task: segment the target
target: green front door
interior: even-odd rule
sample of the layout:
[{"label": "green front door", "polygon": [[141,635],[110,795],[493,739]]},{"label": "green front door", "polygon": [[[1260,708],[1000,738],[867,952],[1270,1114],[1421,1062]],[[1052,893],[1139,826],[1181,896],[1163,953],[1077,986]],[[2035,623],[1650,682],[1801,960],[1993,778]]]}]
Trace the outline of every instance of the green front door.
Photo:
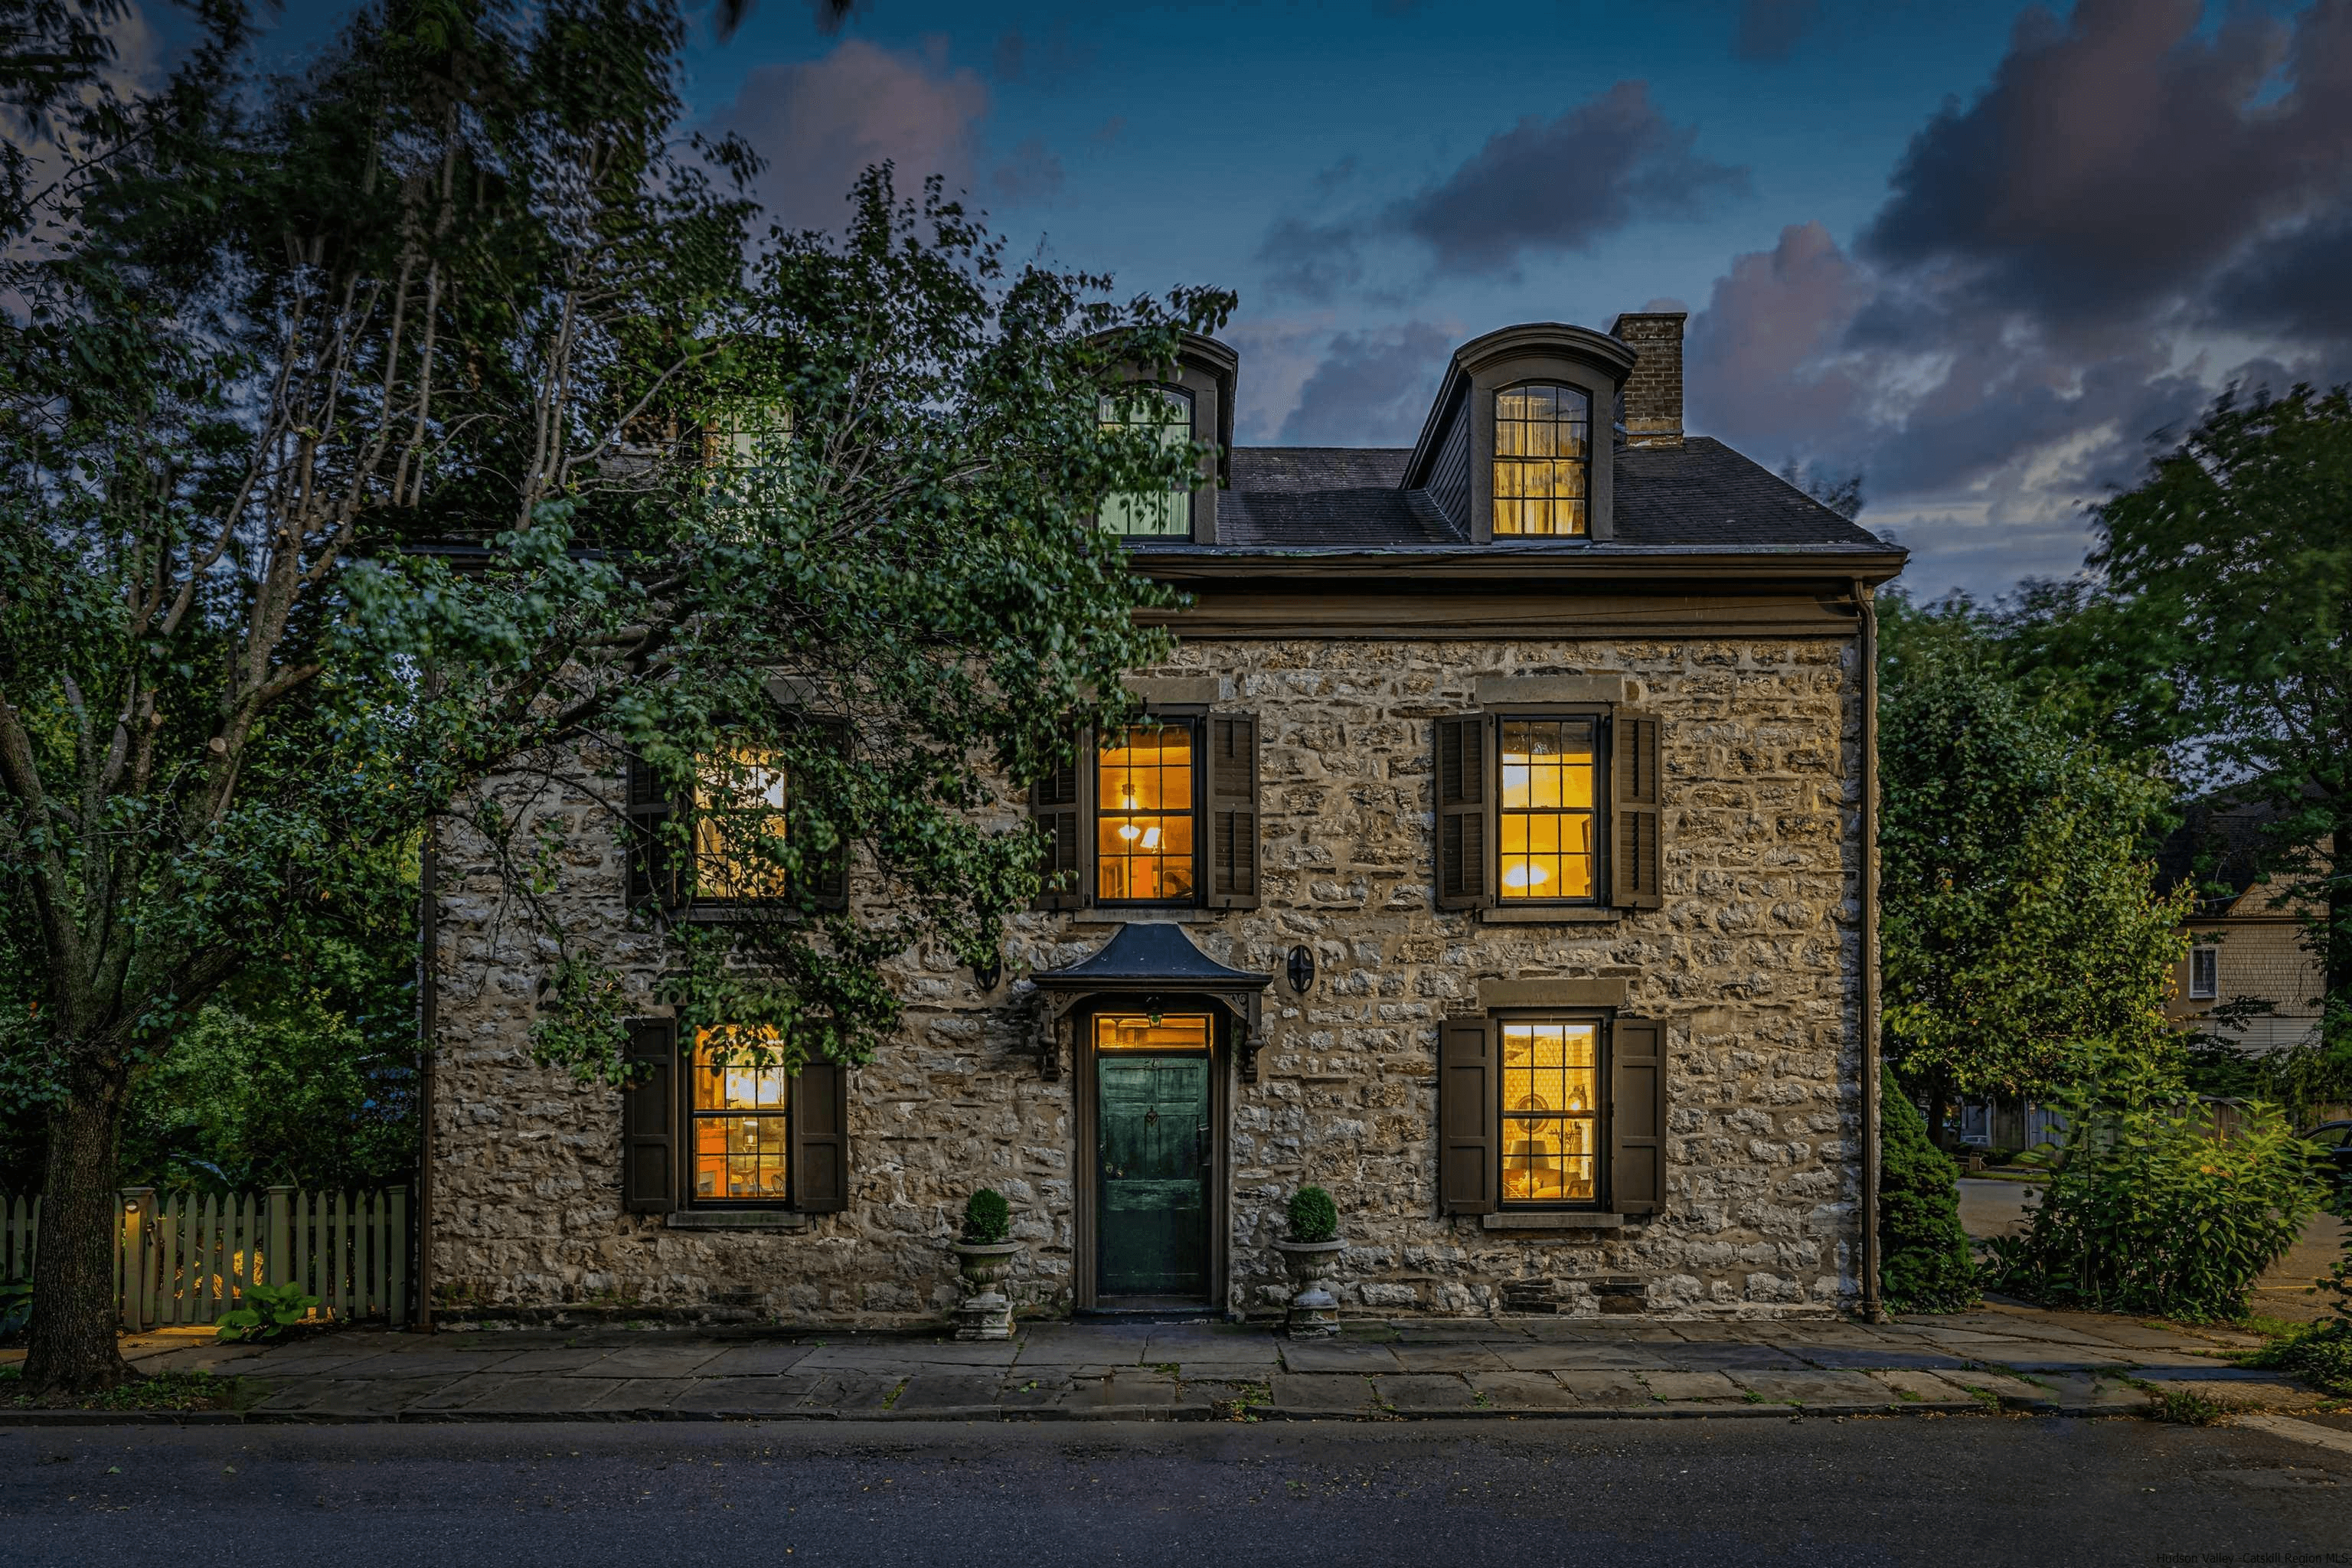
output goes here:
[{"label": "green front door", "polygon": [[1208,1052],[1103,1051],[1097,1055],[1098,1295],[1105,1297],[1153,1296],[1203,1300],[1208,1296],[1208,1187],[1212,1166]]}]

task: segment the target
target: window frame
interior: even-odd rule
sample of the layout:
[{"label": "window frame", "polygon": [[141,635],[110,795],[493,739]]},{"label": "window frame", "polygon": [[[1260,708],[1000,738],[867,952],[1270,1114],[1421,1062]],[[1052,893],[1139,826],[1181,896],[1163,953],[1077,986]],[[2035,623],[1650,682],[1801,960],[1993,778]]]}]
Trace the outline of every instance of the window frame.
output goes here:
[{"label": "window frame", "polygon": [[[1487,886],[1492,891],[1487,906],[1497,910],[1612,908],[1611,868],[1613,794],[1613,705],[1602,703],[1502,703],[1486,710],[1486,742],[1490,768],[1493,826],[1486,850]],[[1505,897],[1502,889],[1503,837],[1503,738],[1506,725],[1515,721],[1554,721],[1566,719],[1589,719],[1593,724],[1592,891],[1583,896]]]},{"label": "window frame", "polygon": [[1082,784],[1084,806],[1082,816],[1091,883],[1084,891],[1083,907],[1100,909],[1165,910],[1207,908],[1208,848],[1205,754],[1207,707],[1202,704],[1150,706],[1125,728],[1156,725],[1171,728],[1181,725],[1188,730],[1190,744],[1188,816],[1192,825],[1192,888],[1184,898],[1151,900],[1108,899],[1100,893],[1103,860],[1098,848],[1103,820],[1101,774],[1104,752],[1099,732],[1089,752],[1087,769]]},{"label": "window frame", "polygon": [[[2215,1001],[2219,999],[2219,962],[2221,948],[2219,943],[2192,943],[2187,955],[2187,999],[2193,1001]],[[2200,959],[2208,973],[2204,986],[2200,985]]]},{"label": "window frame", "polygon": [[[1118,490],[1106,494],[1097,511],[1097,526],[1125,542],[1193,542],[1199,531],[1199,500],[1202,485],[1196,475],[1195,483],[1181,489],[1171,489],[1160,497],[1164,504],[1182,504],[1184,526],[1180,530],[1147,532],[1108,529],[1104,518],[1114,501],[1125,496],[1139,501],[1150,498]],[[1142,390],[1182,405],[1186,415],[1184,426],[1188,446],[1199,442],[1200,396],[1192,387],[1158,378],[1145,378],[1123,384],[1123,395]],[[1133,430],[1137,426],[1126,421],[1107,421],[1101,417],[1102,403],[1118,395],[1098,392],[1097,409],[1097,425],[1107,427],[1115,423],[1124,429]],[[1157,428],[1172,428],[1172,420]]]},{"label": "window frame", "polygon": [[[1615,1110],[1612,1086],[1613,1008],[1506,1007],[1488,1009],[1485,1016],[1493,1033],[1495,1137],[1493,1211],[1496,1215],[1567,1212],[1612,1213],[1614,1199],[1610,1155]],[[1592,1132],[1593,1193],[1590,1199],[1540,1201],[1511,1200],[1505,1194],[1508,1133],[1514,1116],[1507,1104],[1504,1029],[1512,1024],[1591,1025],[1594,1030]]]},{"label": "window frame", "polygon": [[[1559,376],[1534,373],[1495,386],[1486,393],[1486,447],[1487,526],[1490,541],[1590,542],[1596,535],[1595,448],[1601,403],[1590,387]],[[1496,524],[1504,498],[1496,492],[1494,480],[1496,468],[1505,462],[1532,462],[1525,454],[1507,455],[1499,451],[1502,425],[1501,402],[1508,394],[1537,387],[1572,392],[1586,402],[1584,452],[1576,461],[1580,465],[1582,480],[1578,500],[1581,500],[1581,529],[1575,531],[1506,531]]]},{"label": "window frame", "polygon": [[[701,1074],[701,1041],[698,1038],[685,1055],[682,1089],[678,1107],[682,1147],[680,1208],[698,1210],[744,1210],[792,1211],[797,1207],[798,1161],[794,1156],[794,1121],[801,1074],[783,1074],[785,1104],[780,1110],[700,1110],[697,1105],[695,1086]],[[749,1116],[775,1121],[781,1125],[785,1159],[784,1193],[779,1196],[750,1197],[722,1196],[698,1197],[694,1186],[699,1151],[697,1136],[701,1121]],[[713,1068],[712,1073],[724,1072],[724,1068]],[[779,1067],[754,1070],[776,1071]]]}]

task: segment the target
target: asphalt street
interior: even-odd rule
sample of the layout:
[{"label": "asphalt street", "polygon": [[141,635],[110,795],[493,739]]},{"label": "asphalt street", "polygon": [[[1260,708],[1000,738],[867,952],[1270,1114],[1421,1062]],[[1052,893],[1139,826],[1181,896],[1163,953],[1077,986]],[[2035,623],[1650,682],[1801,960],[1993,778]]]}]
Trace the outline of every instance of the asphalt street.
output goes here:
[{"label": "asphalt street", "polygon": [[852,1426],[827,1423],[0,1429],[0,1564],[32,1564],[489,1563],[504,1568],[657,1562],[883,1565],[1272,1563],[1321,1564],[1776,1563],[1948,1564],[2352,1563],[2352,1454],[2237,1426],[2190,1429],[2128,1419],[1911,1418],[1399,1424]]}]

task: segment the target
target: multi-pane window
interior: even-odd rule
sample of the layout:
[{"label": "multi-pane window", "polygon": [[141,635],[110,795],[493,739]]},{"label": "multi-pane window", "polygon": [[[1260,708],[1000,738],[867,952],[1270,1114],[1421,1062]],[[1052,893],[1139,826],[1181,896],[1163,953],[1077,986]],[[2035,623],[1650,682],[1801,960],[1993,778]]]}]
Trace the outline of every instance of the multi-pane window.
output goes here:
[{"label": "multi-pane window", "polygon": [[1208,1051],[1211,1041],[1211,1022],[1206,1015],[1098,1014],[1094,1020],[1094,1045],[1097,1051]]},{"label": "multi-pane window", "polygon": [[1143,723],[1128,727],[1097,758],[1097,899],[1105,901],[1190,901],[1194,892],[1194,732],[1191,723]]},{"label": "multi-pane window", "polygon": [[1567,385],[1538,384],[1507,388],[1496,395],[1491,532],[1497,536],[1582,536],[1588,531],[1588,483],[1590,469],[1591,402],[1586,393]]},{"label": "multi-pane window", "polygon": [[2217,999],[2219,992],[2218,976],[2219,947],[2214,945],[2195,945],[2189,952],[2189,997],[2197,1000]]},{"label": "multi-pane window", "polygon": [[1597,1192],[1599,1072],[1597,1022],[1521,1022],[1506,1020],[1501,1024],[1501,1200],[1505,1205],[1571,1204],[1594,1201]]},{"label": "multi-pane window", "polygon": [[1497,816],[1499,899],[1506,900],[1591,899],[1596,892],[1597,723],[1591,718],[1506,718],[1500,723],[1500,790]]},{"label": "multi-pane window", "polygon": [[781,1060],[781,1042],[771,1034],[730,1028],[698,1030],[689,1076],[693,1199],[705,1202],[786,1201],[790,1196],[789,1173],[791,1079]]},{"label": "multi-pane window", "polygon": [[[1192,410],[1189,396],[1167,388],[1138,387],[1100,397],[1097,416],[1103,426],[1141,432],[1153,437],[1163,449],[1187,449],[1192,438]],[[1192,528],[1191,489],[1181,489],[1149,494],[1118,493],[1108,497],[1101,509],[1100,526],[1110,531],[1125,535],[1190,537]]]},{"label": "multi-pane window", "polygon": [[693,823],[698,897],[713,900],[784,899],[789,893],[784,868],[762,853],[764,840],[782,841],[787,830],[788,776],[773,751],[746,748],[703,760],[698,767]]}]

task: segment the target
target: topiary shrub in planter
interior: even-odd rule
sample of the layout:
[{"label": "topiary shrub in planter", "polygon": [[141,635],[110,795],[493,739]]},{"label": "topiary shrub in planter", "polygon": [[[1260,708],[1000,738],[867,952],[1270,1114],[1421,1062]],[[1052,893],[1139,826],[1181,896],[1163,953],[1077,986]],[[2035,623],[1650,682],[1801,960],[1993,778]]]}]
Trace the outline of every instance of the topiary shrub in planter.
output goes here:
[{"label": "topiary shrub in planter", "polygon": [[1298,1190],[1289,1201],[1287,1212],[1291,1240],[1304,1242],[1328,1242],[1337,1237],[1338,1215],[1335,1202],[1328,1191],[1318,1186],[1310,1185]]},{"label": "topiary shrub in planter", "polygon": [[1009,1236],[1011,1218],[1009,1204],[1002,1194],[993,1189],[983,1188],[974,1192],[967,1200],[962,1218],[961,1241],[976,1245],[991,1245],[1004,1242]]},{"label": "topiary shrub in planter", "polygon": [[2095,1116],[2075,1115],[2064,1155],[2021,1236],[1995,1239],[1989,1285],[2046,1304],[2200,1321],[2242,1318],[2248,1292],[2263,1270],[2291,1247],[2322,1196],[2311,1146],[2295,1138],[2277,1108],[2257,1102],[2248,1105],[2235,1134],[2217,1139],[2203,1106],[2150,1106]]},{"label": "topiary shrub in planter", "polygon": [[1878,1205],[1881,1294],[1885,1306],[1896,1311],[1934,1312],[1960,1310],[1977,1302],[1979,1292],[1971,1248],[1958,1215],[1957,1166],[1929,1141],[1925,1120],[1910,1098],[1899,1091],[1890,1072],[1884,1078],[1881,1102],[1881,1164]]}]

